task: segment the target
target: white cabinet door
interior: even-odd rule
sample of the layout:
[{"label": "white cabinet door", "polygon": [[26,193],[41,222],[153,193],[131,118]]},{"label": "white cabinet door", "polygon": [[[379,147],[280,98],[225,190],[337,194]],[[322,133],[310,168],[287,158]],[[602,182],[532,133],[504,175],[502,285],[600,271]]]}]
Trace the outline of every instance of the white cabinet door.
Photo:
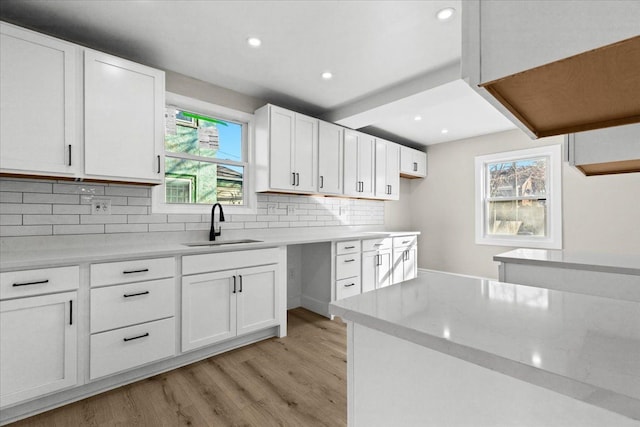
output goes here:
[{"label": "white cabinet door", "polygon": [[413,248],[407,249],[404,261],[403,267],[403,271],[404,281],[409,280],[417,277],[417,250],[414,246]]},{"label": "white cabinet door", "polygon": [[375,289],[376,287],[377,279],[376,275],[377,269],[378,255],[377,251],[371,251],[362,253],[362,269],[361,278],[362,292],[367,292]]},{"label": "white cabinet door", "polygon": [[393,249],[392,266],[392,284],[396,284],[401,282],[405,280],[404,277],[405,270],[404,267],[404,261],[406,257],[405,252],[406,248],[399,249]]},{"label": "white cabinet door", "polygon": [[344,134],[344,194],[359,197],[374,197],[374,192],[375,152],[375,138],[371,136],[355,131],[345,129]]},{"label": "white cabinet door", "polygon": [[278,276],[278,265],[268,265],[264,266],[242,269],[237,271],[238,282],[237,297],[237,334],[240,335],[273,326],[278,325]]},{"label": "white cabinet door", "polygon": [[76,98],[76,74],[78,50],[76,46],[36,33],[0,22],[0,85],[0,168],[3,172],[51,174],[61,176],[74,176],[79,170],[79,148],[76,136],[76,116],[78,109]]},{"label": "white cabinet door", "polygon": [[77,291],[42,296],[22,298],[0,302],[0,406],[4,406],[53,392],[77,384]]},{"label": "white cabinet door", "polygon": [[318,192],[325,194],[343,194],[343,158],[344,130],[339,126],[320,121],[319,123],[318,164]]},{"label": "white cabinet door", "polygon": [[399,196],[399,146],[394,143],[376,138],[375,147],[375,196],[379,198],[391,200],[397,200]]},{"label": "white cabinet door", "polygon": [[306,192],[316,192],[317,188],[316,180],[317,178],[317,166],[318,160],[317,156],[318,138],[318,120],[314,118],[295,113],[295,135],[294,144],[292,145],[294,162],[293,165],[293,171],[296,175],[296,180],[294,190]]},{"label": "white cabinet door", "polygon": [[269,166],[270,188],[275,189],[290,190],[294,187],[295,181],[295,175],[293,169],[293,165],[292,148],[294,143],[295,125],[295,113],[291,111],[270,105],[269,112],[269,150],[270,161]]},{"label": "white cabinet door", "polygon": [[392,250],[387,250],[378,252],[377,271],[377,277],[376,286],[379,288],[391,285],[392,283]]},{"label": "white cabinet door", "polygon": [[86,50],[84,55],[85,73],[85,175],[115,178],[123,180],[156,183],[162,183],[161,153],[164,140],[164,72],[119,58],[94,51]]},{"label": "white cabinet door", "polygon": [[237,283],[232,272],[227,271],[182,277],[182,351],[187,351],[218,342],[236,336],[236,299]]},{"label": "white cabinet door", "polygon": [[402,146],[400,150],[400,176],[411,178],[420,177],[425,177],[427,174],[427,153],[405,146]]}]

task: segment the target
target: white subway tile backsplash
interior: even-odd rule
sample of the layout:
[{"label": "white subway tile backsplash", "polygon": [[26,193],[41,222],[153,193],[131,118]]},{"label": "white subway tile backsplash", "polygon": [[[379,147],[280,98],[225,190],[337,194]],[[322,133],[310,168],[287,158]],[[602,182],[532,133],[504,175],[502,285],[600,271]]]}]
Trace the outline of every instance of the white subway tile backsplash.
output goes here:
[{"label": "white subway tile backsplash", "polygon": [[22,193],[20,192],[9,192],[3,191],[1,192],[0,193],[0,203],[22,203]]},{"label": "white subway tile backsplash", "polygon": [[2,214],[4,215],[0,215],[0,225],[22,225],[22,215],[12,214]]},{"label": "white subway tile backsplash", "polygon": [[0,205],[0,214],[51,214],[52,210],[51,205],[47,204],[22,204],[4,203]]},{"label": "white subway tile backsplash", "polygon": [[[16,236],[66,234],[131,233],[210,230],[211,214],[151,214],[151,188],[129,185],[0,178],[0,222],[2,229],[0,236]],[[327,197],[272,194],[258,194],[256,214],[233,214],[228,211],[225,222],[221,224],[223,230],[360,225],[384,225],[384,201],[331,198]],[[111,201],[111,215],[90,215],[92,199],[107,199]],[[271,204],[276,204],[275,214],[268,214],[266,207]],[[294,214],[289,216],[288,207],[294,207]],[[340,216],[341,207],[348,210]]]},{"label": "white subway tile backsplash", "polygon": [[125,233],[144,232],[149,232],[148,224],[106,224],[104,232],[107,233]]},{"label": "white subway tile backsplash", "polygon": [[23,203],[39,203],[62,204],[79,204],[79,196],[71,194],[55,194],[33,193],[23,193]]},{"label": "white subway tile backsplash", "polygon": [[100,234],[104,233],[104,225],[98,224],[93,224],[91,225],[53,225],[53,234],[57,235],[80,234]]},{"label": "white subway tile backsplash", "polygon": [[19,226],[0,226],[0,236],[6,237],[23,236],[37,236],[52,235],[52,225],[41,225]]},{"label": "white subway tile backsplash", "polygon": [[0,182],[0,191],[15,192],[20,192],[25,193],[30,192],[47,193],[51,193],[53,185],[52,183],[48,183],[35,181],[26,180],[22,181],[7,179],[2,179]]},{"label": "white subway tile backsplash", "polygon": [[79,224],[79,215],[33,215],[29,214],[27,215],[23,215],[23,225],[34,225],[57,224]]}]

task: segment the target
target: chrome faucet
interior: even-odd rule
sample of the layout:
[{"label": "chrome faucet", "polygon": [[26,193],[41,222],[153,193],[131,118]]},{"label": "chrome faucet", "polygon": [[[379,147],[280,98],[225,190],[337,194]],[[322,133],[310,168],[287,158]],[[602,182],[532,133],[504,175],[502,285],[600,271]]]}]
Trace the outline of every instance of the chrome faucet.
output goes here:
[{"label": "chrome faucet", "polygon": [[214,222],[215,220],[215,210],[216,206],[220,208],[219,222],[225,222],[223,210],[222,205],[219,204],[221,203],[215,203],[212,208],[211,215],[211,226],[209,238],[210,241],[215,241],[215,237],[221,235],[221,226],[218,227],[218,231],[215,230]]}]

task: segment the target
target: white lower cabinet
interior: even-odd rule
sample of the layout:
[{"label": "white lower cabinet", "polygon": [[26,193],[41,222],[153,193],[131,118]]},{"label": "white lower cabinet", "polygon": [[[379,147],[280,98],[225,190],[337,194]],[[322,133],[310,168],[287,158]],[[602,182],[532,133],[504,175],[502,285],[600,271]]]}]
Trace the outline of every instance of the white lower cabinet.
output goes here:
[{"label": "white lower cabinet", "polygon": [[0,406],[3,407],[76,385],[77,381],[77,291],[0,301]]},{"label": "white lower cabinet", "polygon": [[279,270],[278,263],[260,266],[186,276],[182,277],[182,352],[195,349],[258,330],[278,325],[278,296]]},{"label": "white lower cabinet", "polygon": [[393,263],[392,284],[399,283],[417,277],[417,236],[415,235],[393,237]]},{"label": "white lower cabinet", "polygon": [[362,292],[365,292],[387,286],[392,283],[392,273],[393,269],[392,258],[392,238],[378,238],[376,239],[368,239],[362,241],[362,248],[363,252],[362,257]]},{"label": "white lower cabinet", "polygon": [[175,269],[175,258],[158,258],[153,259],[95,264],[90,265],[91,278],[90,303],[90,379],[93,380],[159,360],[174,356],[176,343],[175,330],[175,281],[173,277],[157,280],[142,280],[166,276],[173,276]]},{"label": "white lower cabinet", "polygon": [[335,268],[335,299],[337,300],[362,293],[361,272],[362,259],[361,254],[361,241],[356,240],[354,241],[344,241],[335,243],[335,252],[336,254],[334,262]]}]

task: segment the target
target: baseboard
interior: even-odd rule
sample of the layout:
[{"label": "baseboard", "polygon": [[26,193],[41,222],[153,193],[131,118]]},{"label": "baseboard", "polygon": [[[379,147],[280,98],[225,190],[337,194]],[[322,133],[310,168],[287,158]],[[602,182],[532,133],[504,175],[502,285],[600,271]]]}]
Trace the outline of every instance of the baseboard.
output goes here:
[{"label": "baseboard", "polygon": [[327,302],[318,300],[309,296],[303,295],[301,298],[301,305],[302,307],[325,317],[331,318],[328,307],[329,303]]},{"label": "baseboard", "polygon": [[287,310],[300,307],[301,305],[301,298],[298,294],[298,296],[288,297],[287,300]]}]

